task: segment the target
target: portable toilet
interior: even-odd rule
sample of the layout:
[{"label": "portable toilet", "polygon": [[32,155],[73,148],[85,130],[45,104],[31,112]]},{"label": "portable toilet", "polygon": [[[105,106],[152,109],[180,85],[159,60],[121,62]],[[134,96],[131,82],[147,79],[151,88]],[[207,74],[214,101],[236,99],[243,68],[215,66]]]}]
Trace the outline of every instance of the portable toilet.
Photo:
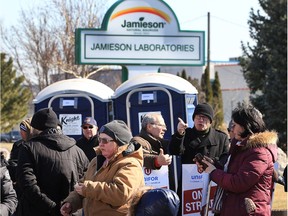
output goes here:
[{"label": "portable toilet", "polygon": [[197,97],[198,91],[190,82],[178,76],[166,73],[144,73],[136,76],[122,83],[115,91],[112,97],[114,112],[114,119],[120,119],[126,122],[131,129],[134,136],[138,134],[141,128],[142,117],[148,112],[161,112],[167,126],[167,130],[165,134],[165,139],[170,139],[172,134],[174,133],[174,128],[177,128],[178,121],[178,117],[182,118],[183,120],[187,122],[189,126],[193,126],[192,117],[195,107],[197,104]]},{"label": "portable toilet", "polygon": [[94,80],[82,78],[76,78],[74,79],[69,79],[56,82],[48,86],[38,93],[36,97],[33,101],[35,112],[42,108],[48,107],[52,107],[58,116],[59,119],[62,124],[63,133],[76,139],[80,138],[82,134],[81,125],[85,117],[90,116],[95,118],[99,127],[110,121],[112,117],[111,108],[112,110],[111,97],[114,92],[112,89],[104,84]]}]

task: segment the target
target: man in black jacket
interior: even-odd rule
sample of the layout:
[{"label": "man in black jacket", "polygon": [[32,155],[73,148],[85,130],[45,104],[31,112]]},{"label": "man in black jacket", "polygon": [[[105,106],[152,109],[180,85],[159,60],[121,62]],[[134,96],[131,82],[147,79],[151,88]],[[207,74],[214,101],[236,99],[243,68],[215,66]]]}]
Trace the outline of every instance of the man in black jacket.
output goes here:
[{"label": "man in black jacket", "polygon": [[[194,128],[188,128],[188,126],[183,120],[179,118],[179,122],[177,126],[177,132],[173,134],[169,146],[170,154],[175,155],[181,155],[181,164],[195,164],[194,160],[195,154],[200,153],[211,158],[216,161],[221,160],[220,156],[228,155],[229,145],[229,139],[226,133],[216,129],[212,128],[213,114],[213,110],[211,106],[207,103],[203,103],[196,106],[192,117],[194,122]],[[181,199],[182,196],[182,170],[180,170],[178,185],[178,194]],[[226,157],[223,157],[223,164],[225,163]],[[181,210],[182,204],[180,205],[179,216]]]},{"label": "man in black jacket", "polygon": [[69,192],[74,190],[74,186],[83,175],[88,166],[89,160],[81,149],[77,147],[74,139],[63,134],[56,113],[50,108],[44,108],[34,114],[31,122],[33,138],[26,142],[20,150],[19,154],[17,172],[17,181],[20,190],[19,205],[17,211],[17,215],[37,216],[60,215],[60,209],[61,201],[68,196]]},{"label": "man in black jacket", "polygon": [[95,152],[94,148],[99,145],[97,131],[98,133],[98,128],[97,123],[95,119],[91,117],[86,117],[84,120],[82,126],[81,124],[82,130],[82,134],[83,134],[81,138],[77,140],[76,145],[82,149],[90,161],[96,156],[96,152]]}]

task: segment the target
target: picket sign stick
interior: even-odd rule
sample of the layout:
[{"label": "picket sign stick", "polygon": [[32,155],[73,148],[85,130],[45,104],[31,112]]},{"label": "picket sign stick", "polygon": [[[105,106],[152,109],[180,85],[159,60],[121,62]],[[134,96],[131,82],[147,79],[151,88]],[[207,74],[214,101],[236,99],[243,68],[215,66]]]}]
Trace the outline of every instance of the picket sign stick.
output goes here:
[{"label": "picket sign stick", "polygon": [[[208,216],[209,209],[210,197],[210,192],[211,186],[210,175],[208,179],[209,183],[207,186],[207,194],[205,203],[206,203],[204,214],[204,216]],[[203,198],[205,196],[202,196],[202,200]]]},{"label": "picket sign stick", "polygon": [[175,190],[176,192],[178,188],[178,177],[177,164],[177,160],[175,155],[171,156],[173,157],[173,161],[171,162],[173,162],[174,176]]}]

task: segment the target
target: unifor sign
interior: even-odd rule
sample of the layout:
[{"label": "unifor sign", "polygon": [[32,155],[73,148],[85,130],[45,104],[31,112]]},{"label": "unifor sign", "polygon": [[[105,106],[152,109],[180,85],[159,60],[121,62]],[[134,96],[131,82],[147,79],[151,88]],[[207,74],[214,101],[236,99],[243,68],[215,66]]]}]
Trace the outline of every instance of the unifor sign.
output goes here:
[{"label": "unifor sign", "polygon": [[177,18],[171,8],[163,0],[120,0],[111,6],[105,15],[100,29],[83,28],[77,29],[75,34],[76,42],[76,64],[93,64],[126,65],[185,65],[189,66],[198,65],[204,65],[204,31],[181,31],[179,25]]}]

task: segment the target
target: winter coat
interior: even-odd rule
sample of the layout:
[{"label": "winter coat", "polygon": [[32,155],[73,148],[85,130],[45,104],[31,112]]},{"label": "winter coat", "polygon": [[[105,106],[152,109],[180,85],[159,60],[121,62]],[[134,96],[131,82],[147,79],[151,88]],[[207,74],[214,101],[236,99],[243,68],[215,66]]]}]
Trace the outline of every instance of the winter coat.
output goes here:
[{"label": "winter coat", "polygon": [[98,135],[94,135],[96,136],[91,137],[91,139],[86,139],[86,137],[82,136],[81,138],[76,141],[76,145],[83,150],[90,162],[96,155],[96,153],[94,149],[96,147],[99,145],[98,140]]},{"label": "winter coat", "polygon": [[89,163],[88,159],[82,150],[76,146],[76,140],[65,135],[61,131],[54,129],[48,129],[47,131],[43,131],[42,133],[26,142],[20,150],[19,154],[17,170],[17,181],[20,190],[19,207],[17,210],[18,215],[37,216],[56,215],[60,215],[60,205],[62,200],[67,197],[70,191],[74,190],[74,186],[83,175],[87,168]]},{"label": "winter coat", "polygon": [[0,215],[3,216],[9,216],[13,214],[15,212],[17,205],[18,202],[16,192],[13,188],[12,181],[10,177],[9,173],[6,167],[1,165],[0,169],[1,187],[1,193],[0,202],[1,200],[0,209]]},{"label": "winter coat", "polygon": [[[229,148],[229,140],[227,134],[219,130],[212,128],[211,127],[208,133],[202,137],[200,133],[194,128],[187,128],[185,131],[185,136],[181,135],[177,132],[173,134],[170,142],[169,147],[170,154],[175,155],[181,155],[181,160],[182,164],[192,164],[196,163],[193,160],[196,154],[200,153],[216,160],[219,160],[220,156],[228,152]],[[184,137],[183,145],[184,144],[183,149],[181,149],[181,142]]]},{"label": "winter coat", "polygon": [[[158,140],[154,138],[145,131],[143,130],[141,130],[140,134],[137,136],[133,137],[132,141],[133,140],[139,141],[141,144],[144,151],[144,167],[155,170],[161,168],[155,166],[155,161],[160,152],[160,148],[162,148],[164,152],[164,154],[168,154],[168,147],[169,141],[165,140]],[[141,142],[141,138],[145,140]],[[140,138],[140,139],[138,138],[139,136]]]},{"label": "winter coat", "polygon": [[[277,133],[267,131],[266,132],[255,134],[240,143],[232,143],[231,156],[228,166],[227,173],[219,169],[213,171],[210,176],[212,180],[225,190],[223,200],[223,205],[221,211],[221,216],[256,215],[268,216],[271,215],[271,197],[273,185],[272,175],[273,176],[274,163],[277,159]],[[247,213],[248,209],[250,209],[251,213]]]},{"label": "winter coat", "polygon": [[70,202],[72,207],[72,212],[79,208],[83,207],[85,216],[93,216],[97,215],[110,216],[123,216],[127,214],[129,206],[128,202],[135,190],[144,186],[144,178],[142,169],[143,165],[143,150],[140,144],[132,143],[126,145],[120,146],[117,153],[115,155],[108,163],[104,163],[105,159],[102,155],[99,147],[97,150],[97,156],[90,163],[84,178],[80,181],[84,183],[85,187],[83,191],[83,197],[76,192],[75,191],[71,192],[64,202]]},{"label": "winter coat", "polygon": [[17,141],[13,144],[10,154],[10,159],[9,157],[7,168],[9,172],[11,179],[13,182],[13,186],[16,191],[16,192],[19,197],[18,190],[18,186],[16,180],[16,172],[18,160],[18,157],[20,149],[23,145],[26,142],[22,139]]}]

